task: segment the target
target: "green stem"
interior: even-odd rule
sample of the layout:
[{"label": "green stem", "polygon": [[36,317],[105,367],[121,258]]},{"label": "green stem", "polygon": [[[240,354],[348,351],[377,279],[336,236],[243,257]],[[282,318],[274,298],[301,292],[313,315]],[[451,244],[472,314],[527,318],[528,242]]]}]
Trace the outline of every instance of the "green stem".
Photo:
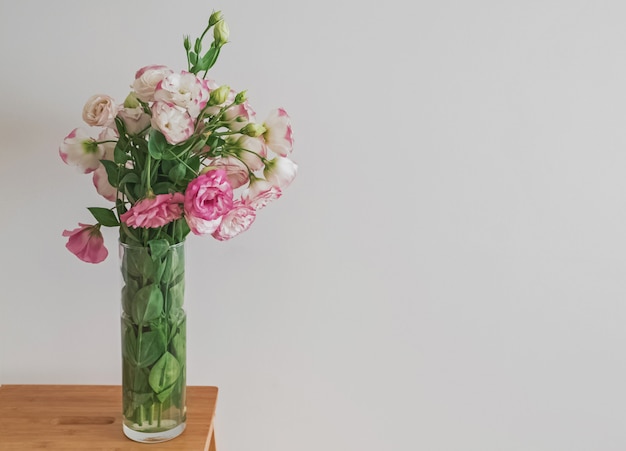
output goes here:
[{"label": "green stem", "polygon": [[138,337],[136,353],[136,361],[139,362],[141,357],[142,336],[142,334],[143,325],[139,324],[138,329]]},{"label": "green stem", "polygon": [[151,176],[151,157],[148,153],[147,157],[146,166],[146,180],[145,182],[147,190],[146,190],[148,194],[151,193],[151,182],[150,184]]},{"label": "green stem", "polygon": [[167,150],[175,157],[176,161],[177,160],[181,163],[188,169],[197,177],[200,174],[192,168],[182,159],[177,155],[170,149]]},{"label": "green stem", "polygon": [[112,143],[116,143],[119,141],[115,140],[106,140],[102,141],[96,141],[93,143],[97,144]]}]

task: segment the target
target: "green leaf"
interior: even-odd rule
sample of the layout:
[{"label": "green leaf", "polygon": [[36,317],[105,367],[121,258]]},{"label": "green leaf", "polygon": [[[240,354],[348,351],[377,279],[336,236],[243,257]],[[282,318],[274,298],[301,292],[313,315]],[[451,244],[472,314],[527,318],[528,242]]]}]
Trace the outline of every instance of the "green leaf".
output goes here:
[{"label": "green leaf", "polygon": [[163,277],[163,281],[166,283],[174,283],[180,277],[178,276],[184,275],[185,266],[184,265],[184,260],[182,254],[180,256],[178,250],[175,250],[167,254],[167,258],[165,263],[166,267]]},{"label": "green leaf", "polygon": [[116,116],[115,119],[116,129],[117,127],[119,137],[121,138],[125,137],[126,133],[126,129],[124,121],[118,116]]},{"label": "green leaf", "polygon": [[[130,316],[131,314],[132,302],[138,288],[138,282],[131,277],[124,277],[126,283],[122,290],[121,299],[122,297],[122,309],[124,313]],[[126,276],[126,272],[122,275]]]},{"label": "green leaf", "polygon": [[177,183],[183,180],[187,172],[187,169],[185,165],[186,164],[180,163],[171,168],[172,169],[168,172],[168,176],[173,182]]},{"label": "green leaf", "polygon": [[149,376],[149,383],[156,394],[161,393],[175,383],[181,372],[181,368],[179,363],[175,357],[167,351],[156,363],[151,370]]},{"label": "green leaf", "polygon": [[107,177],[110,185],[113,187],[117,187],[118,183],[120,167],[118,164],[113,161],[107,160],[99,160],[104,166],[107,173]]},{"label": "green leaf", "polygon": [[136,173],[132,172],[129,172],[124,175],[120,181],[120,185],[130,183],[137,183],[141,182],[139,177]]},{"label": "green leaf", "polygon": [[150,278],[153,272],[153,264],[147,248],[134,248],[132,249],[126,249],[122,263],[122,272],[126,271],[133,277],[137,279],[142,278],[146,280]]},{"label": "green leaf", "polygon": [[156,159],[161,159],[166,150],[169,145],[165,137],[162,133],[158,131],[153,129],[150,133],[150,138],[148,144],[148,150],[151,156]]},{"label": "green leaf", "polygon": [[123,165],[130,159],[125,150],[128,144],[126,140],[123,141],[120,139],[114,149],[114,159],[115,163]]},{"label": "green leaf", "polygon": [[134,327],[132,323],[128,317],[122,316],[122,354],[125,359],[127,359],[134,364],[136,364],[136,345],[137,339]]},{"label": "green leaf", "polygon": [[135,184],[134,187],[133,193],[137,199],[141,199],[145,197],[146,193],[146,189],[143,185],[139,184]]},{"label": "green leaf", "polygon": [[165,335],[163,331],[159,329],[142,333],[141,342],[137,341],[137,346],[139,349],[139,356],[137,362],[137,366],[140,368],[144,368],[150,366],[160,358],[166,350],[167,343]]},{"label": "green leaf", "polygon": [[158,400],[162,403],[170,396],[176,385],[172,385],[156,395]]},{"label": "green leaf", "polygon": [[88,209],[92,214],[97,221],[102,225],[108,227],[114,227],[119,226],[119,222],[114,212],[109,209],[97,207],[88,207]]},{"label": "green leaf", "polygon": [[[178,333],[182,334],[182,337],[186,337],[186,312],[182,309],[174,309],[170,311],[168,321],[170,325],[170,332],[169,341],[171,342],[174,336]],[[183,360],[179,362],[183,365]]]},{"label": "green leaf", "polygon": [[[136,367],[135,364],[125,360],[123,363],[123,369],[124,387],[128,389],[125,395],[128,395],[135,400],[137,395],[142,394],[152,395],[152,390],[148,382],[149,376],[149,371],[146,369]],[[141,401],[139,403],[145,402],[146,397],[140,397]]]},{"label": "green leaf", "polygon": [[[145,139],[141,138],[136,138],[138,139],[133,140],[133,142],[137,147],[138,151],[144,153],[142,154],[146,154],[149,153],[148,144],[148,143]],[[147,113],[151,112],[148,109]]]},{"label": "green leaf", "polygon": [[132,308],[132,319],[138,324],[144,324],[159,317],[163,310],[163,296],[158,286],[154,284],[150,284],[138,290],[134,296]]},{"label": "green leaf", "polygon": [[172,338],[171,345],[171,349],[173,353],[177,358],[181,364],[184,364],[186,357],[186,340],[184,335],[179,332]]},{"label": "green leaf", "polygon": [[196,73],[200,71],[205,71],[211,68],[215,63],[219,55],[220,49],[219,47],[215,47],[211,46],[211,47],[207,52],[195,66]]},{"label": "green leaf", "polygon": [[170,287],[167,295],[169,300],[170,309],[181,309],[183,305],[184,301],[184,293],[185,285],[182,279],[180,282]]},{"label": "green leaf", "polygon": [[215,135],[210,135],[207,141],[207,144],[212,150],[221,148],[225,145],[225,141],[224,139],[220,137]]},{"label": "green leaf", "polygon": [[189,56],[191,64],[196,64],[197,60],[197,54],[193,52],[189,52]]},{"label": "green leaf", "polygon": [[174,184],[170,182],[161,182],[154,184],[152,187],[154,193],[157,194],[167,194],[171,193],[176,192],[176,188]]},{"label": "green leaf", "polygon": [[148,241],[148,247],[149,245],[152,260],[156,262],[158,260],[166,254],[169,248],[169,244],[167,240],[163,239],[155,239]]},{"label": "green leaf", "polygon": [[195,178],[196,177],[196,173],[198,173],[200,168],[200,157],[198,156],[194,156],[187,161],[187,165],[190,167],[187,170],[187,176],[191,179]]}]

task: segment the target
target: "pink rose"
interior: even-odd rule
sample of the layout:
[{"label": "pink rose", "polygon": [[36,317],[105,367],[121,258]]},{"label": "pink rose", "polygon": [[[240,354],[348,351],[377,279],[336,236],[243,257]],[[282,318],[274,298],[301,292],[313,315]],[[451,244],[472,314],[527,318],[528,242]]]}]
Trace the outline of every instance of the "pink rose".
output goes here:
[{"label": "pink rose", "polygon": [[130,210],[120,216],[121,221],[130,226],[135,228],[139,227],[144,228],[159,228],[182,217],[183,211],[181,205],[185,200],[182,193],[175,193],[173,194],[162,194],[140,200],[132,206]]},{"label": "pink rose", "polygon": [[154,101],[154,94],[157,86],[165,77],[174,72],[166,66],[160,65],[149,65],[151,66],[146,66],[137,71],[133,85],[137,97],[144,102],[149,102]]},{"label": "pink rose", "polygon": [[219,226],[211,235],[216,239],[222,241],[228,240],[249,229],[256,217],[256,211],[252,207],[245,205],[240,201],[235,201],[233,207],[223,218]]},{"label": "pink rose", "polygon": [[193,134],[194,128],[194,124],[193,120],[185,110],[171,103],[158,101],[154,103],[152,107],[152,126],[164,135],[168,143],[173,144],[177,144],[186,140]]},{"label": "pink rose", "polygon": [[192,232],[197,235],[211,233],[216,230],[223,216],[232,208],[233,202],[233,193],[232,188],[227,179],[226,172],[222,169],[213,169],[199,176],[190,182],[185,192],[184,210],[187,222]]},{"label": "pink rose", "polygon": [[270,150],[279,155],[285,157],[293,151],[293,140],[291,123],[288,115],[284,109],[280,108],[279,109],[272,111],[268,116],[263,125],[266,129],[264,135],[265,141]]},{"label": "pink rose", "polygon": [[69,237],[66,247],[71,252],[83,261],[90,263],[99,263],[106,259],[108,252],[104,245],[104,241],[100,229],[100,225],[89,225],[79,223],[80,227],[71,231],[64,230],[61,236]]},{"label": "pink rose", "polygon": [[281,189],[275,186],[266,180],[257,178],[255,178],[250,184],[248,188],[242,193],[242,202],[246,205],[248,205],[257,210],[265,207],[268,203],[281,197],[282,193]]},{"label": "pink rose", "polygon": [[90,126],[108,126],[113,124],[117,111],[117,107],[113,99],[106,95],[97,94],[89,98],[84,106],[82,116],[83,120]]},{"label": "pink rose", "polygon": [[87,135],[84,130],[78,128],[71,131],[65,138],[59,149],[60,156],[65,163],[69,165],[78,167],[84,173],[90,173],[97,169],[103,156],[105,149],[97,145],[94,139]]}]

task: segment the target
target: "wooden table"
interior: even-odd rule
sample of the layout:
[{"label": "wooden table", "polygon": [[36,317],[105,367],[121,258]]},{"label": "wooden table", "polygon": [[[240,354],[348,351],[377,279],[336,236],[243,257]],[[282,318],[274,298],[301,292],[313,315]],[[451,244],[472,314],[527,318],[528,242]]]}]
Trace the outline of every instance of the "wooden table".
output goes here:
[{"label": "wooden table", "polygon": [[143,444],[131,441],[122,432],[121,386],[79,385],[2,385],[0,389],[0,451],[54,450],[145,451],[174,450],[179,451],[216,451],[213,424],[218,388],[206,386],[187,386],[187,424],[184,433],[171,441],[155,444]]}]

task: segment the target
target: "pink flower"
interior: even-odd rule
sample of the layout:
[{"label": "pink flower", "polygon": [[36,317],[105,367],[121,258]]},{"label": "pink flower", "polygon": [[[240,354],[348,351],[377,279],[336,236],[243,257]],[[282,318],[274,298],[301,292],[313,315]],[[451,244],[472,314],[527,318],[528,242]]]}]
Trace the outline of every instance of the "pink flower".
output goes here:
[{"label": "pink flower", "polygon": [[223,218],[219,226],[211,235],[216,239],[222,241],[228,240],[249,229],[256,217],[256,211],[252,207],[245,205],[239,200],[234,203],[233,207]]},{"label": "pink flower", "polygon": [[100,165],[93,173],[93,183],[96,188],[96,191],[107,200],[114,202],[116,198],[117,189],[110,184],[108,180],[108,176],[104,165],[100,164]]},{"label": "pink flower", "polygon": [[98,137],[98,141],[102,143],[97,145],[103,153],[101,159],[105,159],[107,160],[114,161],[114,150],[117,144],[119,137],[118,131],[113,128],[103,128]]},{"label": "pink flower", "polygon": [[177,144],[186,140],[193,134],[194,128],[194,124],[193,120],[185,110],[171,103],[158,101],[154,103],[152,109],[152,126],[163,133],[168,143],[173,144]]},{"label": "pink flower", "polygon": [[77,167],[85,173],[90,173],[97,169],[100,164],[99,160],[103,157],[104,149],[97,145],[94,139],[89,136],[84,130],[78,128],[73,130],[66,136],[59,149],[59,153],[62,159],[66,164]]},{"label": "pink flower", "polygon": [[146,228],[158,228],[163,226],[182,217],[183,211],[181,205],[184,201],[184,197],[182,193],[175,193],[173,194],[162,194],[140,200],[132,206],[130,210],[120,216],[121,221],[130,226],[135,228],[139,227]]},{"label": "pink flower", "polygon": [[279,155],[285,157],[293,151],[293,144],[292,129],[290,119],[288,115],[284,109],[280,108],[271,112],[263,125],[267,130],[264,134],[265,141],[270,150]]},{"label": "pink flower", "polygon": [[206,84],[193,74],[185,71],[181,73],[172,73],[166,76],[157,86],[154,95],[155,101],[162,101],[174,104],[187,110],[191,118],[196,118],[207,103],[209,96],[209,91]]},{"label": "pink flower", "polygon": [[83,261],[90,263],[99,263],[106,259],[108,252],[104,244],[103,236],[101,234],[99,225],[89,225],[79,223],[80,227],[71,231],[64,230],[61,236],[69,237],[66,247],[71,252]]},{"label": "pink flower", "polygon": [[84,106],[82,116],[83,120],[90,126],[108,126],[113,124],[117,111],[117,107],[113,99],[109,96],[100,94],[97,94],[90,97]]},{"label": "pink flower", "polygon": [[174,72],[166,66],[160,65],[149,65],[151,66],[146,66],[137,71],[133,85],[133,89],[135,90],[137,97],[144,102],[149,102],[154,101],[154,94],[157,86],[165,77]]},{"label": "pink flower", "polygon": [[225,214],[232,208],[233,202],[233,193],[232,188],[227,179],[226,172],[222,169],[213,169],[199,176],[190,182],[186,189],[184,205],[185,215],[188,224],[192,232],[197,235],[211,233],[216,230]]},{"label": "pink flower", "polygon": [[263,179],[255,178],[250,184],[248,188],[242,193],[242,202],[246,205],[248,205],[256,210],[258,210],[265,207],[268,203],[281,197],[282,193],[281,189],[273,185],[268,181]]},{"label": "pink flower", "polygon": [[146,114],[141,106],[133,108],[123,108],[118,111],[118,115],[124,122],[127,132],[131,135],[137,135],[151,125],[151,119],[150,115]]},{"label": "pink flower", "polygon": [[211,165],[225,170],[228,181],[232,188],[233,189],[237,189],[247,183],[249,179],[249,171],[245,164],[236,157],[230,156],[219,158],[210,163]]},{"label": "pink flower", "polygon": [[267,161],[263,172],[266,179],[275,186],[282,190],[288,187],[294,179],[297,173],[297,165],[289,159],[285,157],[277,157],[268,161]]}]

